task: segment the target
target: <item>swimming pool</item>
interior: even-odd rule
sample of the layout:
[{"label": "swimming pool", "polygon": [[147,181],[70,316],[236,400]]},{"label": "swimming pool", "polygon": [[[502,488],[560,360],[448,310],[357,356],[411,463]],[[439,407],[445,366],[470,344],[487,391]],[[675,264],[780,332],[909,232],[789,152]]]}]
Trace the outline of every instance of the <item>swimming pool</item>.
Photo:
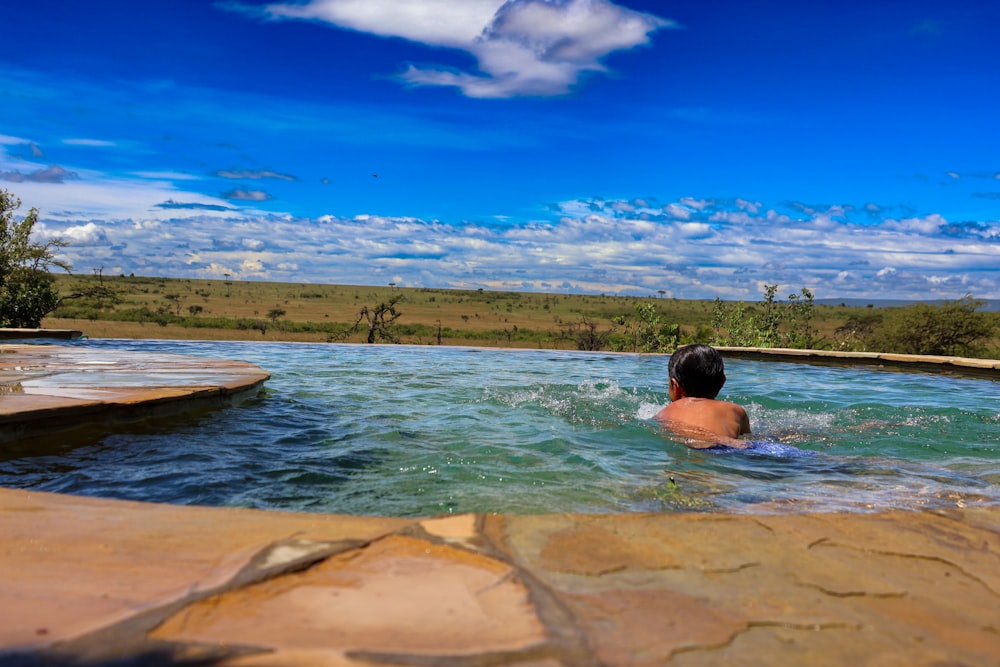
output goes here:
[{"label": "swimming pool", "polygon": [[166,341],[90,340],[71,344],[121,350],[167,352],[249,361],[273,373],[263,395],[233,407],[41,444],[30,450],[0,450],[0,486],[147,501],[396,516],[419,516],[456,512],[563,512],[722,511],[737,512],[860,511],[968,506],[1000,502],[1000,382],[859,366],[832,366],[727,360],[728,383],[721,396],[747,406],[756,439],[783,443],[781,455],[691,450],[649,419],[666,401],[666,357],[554,351],[519,351],[440,347]]}]

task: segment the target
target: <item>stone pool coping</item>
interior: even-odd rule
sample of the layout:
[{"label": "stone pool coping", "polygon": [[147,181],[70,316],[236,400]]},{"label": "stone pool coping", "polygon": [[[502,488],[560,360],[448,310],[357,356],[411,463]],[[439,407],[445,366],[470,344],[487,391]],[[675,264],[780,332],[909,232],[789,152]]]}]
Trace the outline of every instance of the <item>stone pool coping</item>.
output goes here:
[{"label": "stone pool coping", "polygon": [[928,371],[1000,379],[1000,360],[947,356],[921,355],[875,352],[847,352],[823,350],[783,348],[751,348],[718,346],[724,357],[760,360],[772,360],[805,363],[848,365],[860,364],[901,368],[922,371]]},{"label": "stone pool coping", "polygon": [[[215,664],[227,667],[420,665],[479,666],[855,664],[860,665],[996,664],[1000,651],[1000,506],[859,514],[782,514],[472,515],[406,519],[161,505],[0,488],[0,665],[152,665]],[[100,410],[76,402],[97,402],[132,417],[147,399],[154,411],[215,403],[259,389],[267,372],[236,362],[219,362],[216,386],[206,376],[214,362],[175,355],[114,352],[117,362],[82,348],[0,345],[0,387],[22,387],[0,394],[3,432],[16,423],[12,399],[28,417],[40,412],[50,421],[95,418]]]}]

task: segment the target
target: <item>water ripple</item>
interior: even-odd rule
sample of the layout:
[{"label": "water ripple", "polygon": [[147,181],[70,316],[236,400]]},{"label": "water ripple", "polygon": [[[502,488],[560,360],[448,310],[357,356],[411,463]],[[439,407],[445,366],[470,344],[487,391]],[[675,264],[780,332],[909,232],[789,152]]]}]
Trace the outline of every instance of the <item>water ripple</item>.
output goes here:
[{"label": "water ripple", "polygon": [[747,405],[756,439],[776,443],[752,453],[714,453],[689,449],[650,420],[666,402],[666,357],[425,347],[150,341],[86,341],[78,345],[246,360],[272,372],[263,395],[232,408],[87,434],[80,439],[10,447],[0,457],[0,484],[12,487],[163,502],[403,516],[456,512],[683,511],[783,512],[942,507],[996,503],[1000,499],[999,384],[992,381],[861,367],[839,367],[731,360],[723,398]]}]

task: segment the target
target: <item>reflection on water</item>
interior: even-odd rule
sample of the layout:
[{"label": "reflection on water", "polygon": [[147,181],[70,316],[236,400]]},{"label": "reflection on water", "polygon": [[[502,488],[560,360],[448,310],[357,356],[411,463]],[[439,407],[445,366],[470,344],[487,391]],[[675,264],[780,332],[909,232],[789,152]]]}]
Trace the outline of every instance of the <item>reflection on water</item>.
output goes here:
[{"label": "reflection on water", "polygon": [[242,359],[271,371],[265,395],[231,408],[119,428],[112,432],[79,432],[69,441],[19,443],[0,451],[0,486],[162,502],[407,516],[454,512],[673,511],[785,512],[971,506],[1000,500],[1000,382],[883,370],[866,366],[850,368],[732,360],[727,363],[728,382],[723,397],[747,406],[756,440],[779,444],[745,452],[689,449],[649,420],[666,401],[666,357],[422,347],[154,341],[82,341],[76,345]]}]

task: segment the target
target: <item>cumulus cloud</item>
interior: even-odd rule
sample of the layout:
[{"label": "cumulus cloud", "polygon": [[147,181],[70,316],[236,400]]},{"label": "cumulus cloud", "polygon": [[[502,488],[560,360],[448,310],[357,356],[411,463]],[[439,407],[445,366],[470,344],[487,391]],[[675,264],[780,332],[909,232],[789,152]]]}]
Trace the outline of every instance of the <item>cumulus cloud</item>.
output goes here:
[{"label": "cumulus cloud", "polygon": [[585,72],[602,72],[607,70],[600,60],[611,53],[648,44],[651,34],[662,28],[675,27],[675,22],[620,6],[608,0],[407,0],[308,0],[304,2],[272,3],[261,8],[232,1],[218,5],[231,10],[263,15],[273,20],[290,19],[320,21],[344,28],[386,37],[396,37],[432,46],[462,50],[472,55],[479,65],[475,73],[436,66],[409,65],[399,79],[412,86],[453,86],[469,97],[494,98],[567,94]]},{"label": "cumulus cloud", "polygon": [[107,235],[103,228],[92,222],[89,222],[83,225],[70,226],[61,232],[60,236],[73,245],[78,246],[102,246],[108,244]]},{"label": "cumulus cloud", "polygon": [[887,228],[919,232],[925,234],[930,234],[936,232],[946,225],[947,221],[939,214],[932,214],[924,217],[911,218],[899,220],[888,220],[884,224]]}]

